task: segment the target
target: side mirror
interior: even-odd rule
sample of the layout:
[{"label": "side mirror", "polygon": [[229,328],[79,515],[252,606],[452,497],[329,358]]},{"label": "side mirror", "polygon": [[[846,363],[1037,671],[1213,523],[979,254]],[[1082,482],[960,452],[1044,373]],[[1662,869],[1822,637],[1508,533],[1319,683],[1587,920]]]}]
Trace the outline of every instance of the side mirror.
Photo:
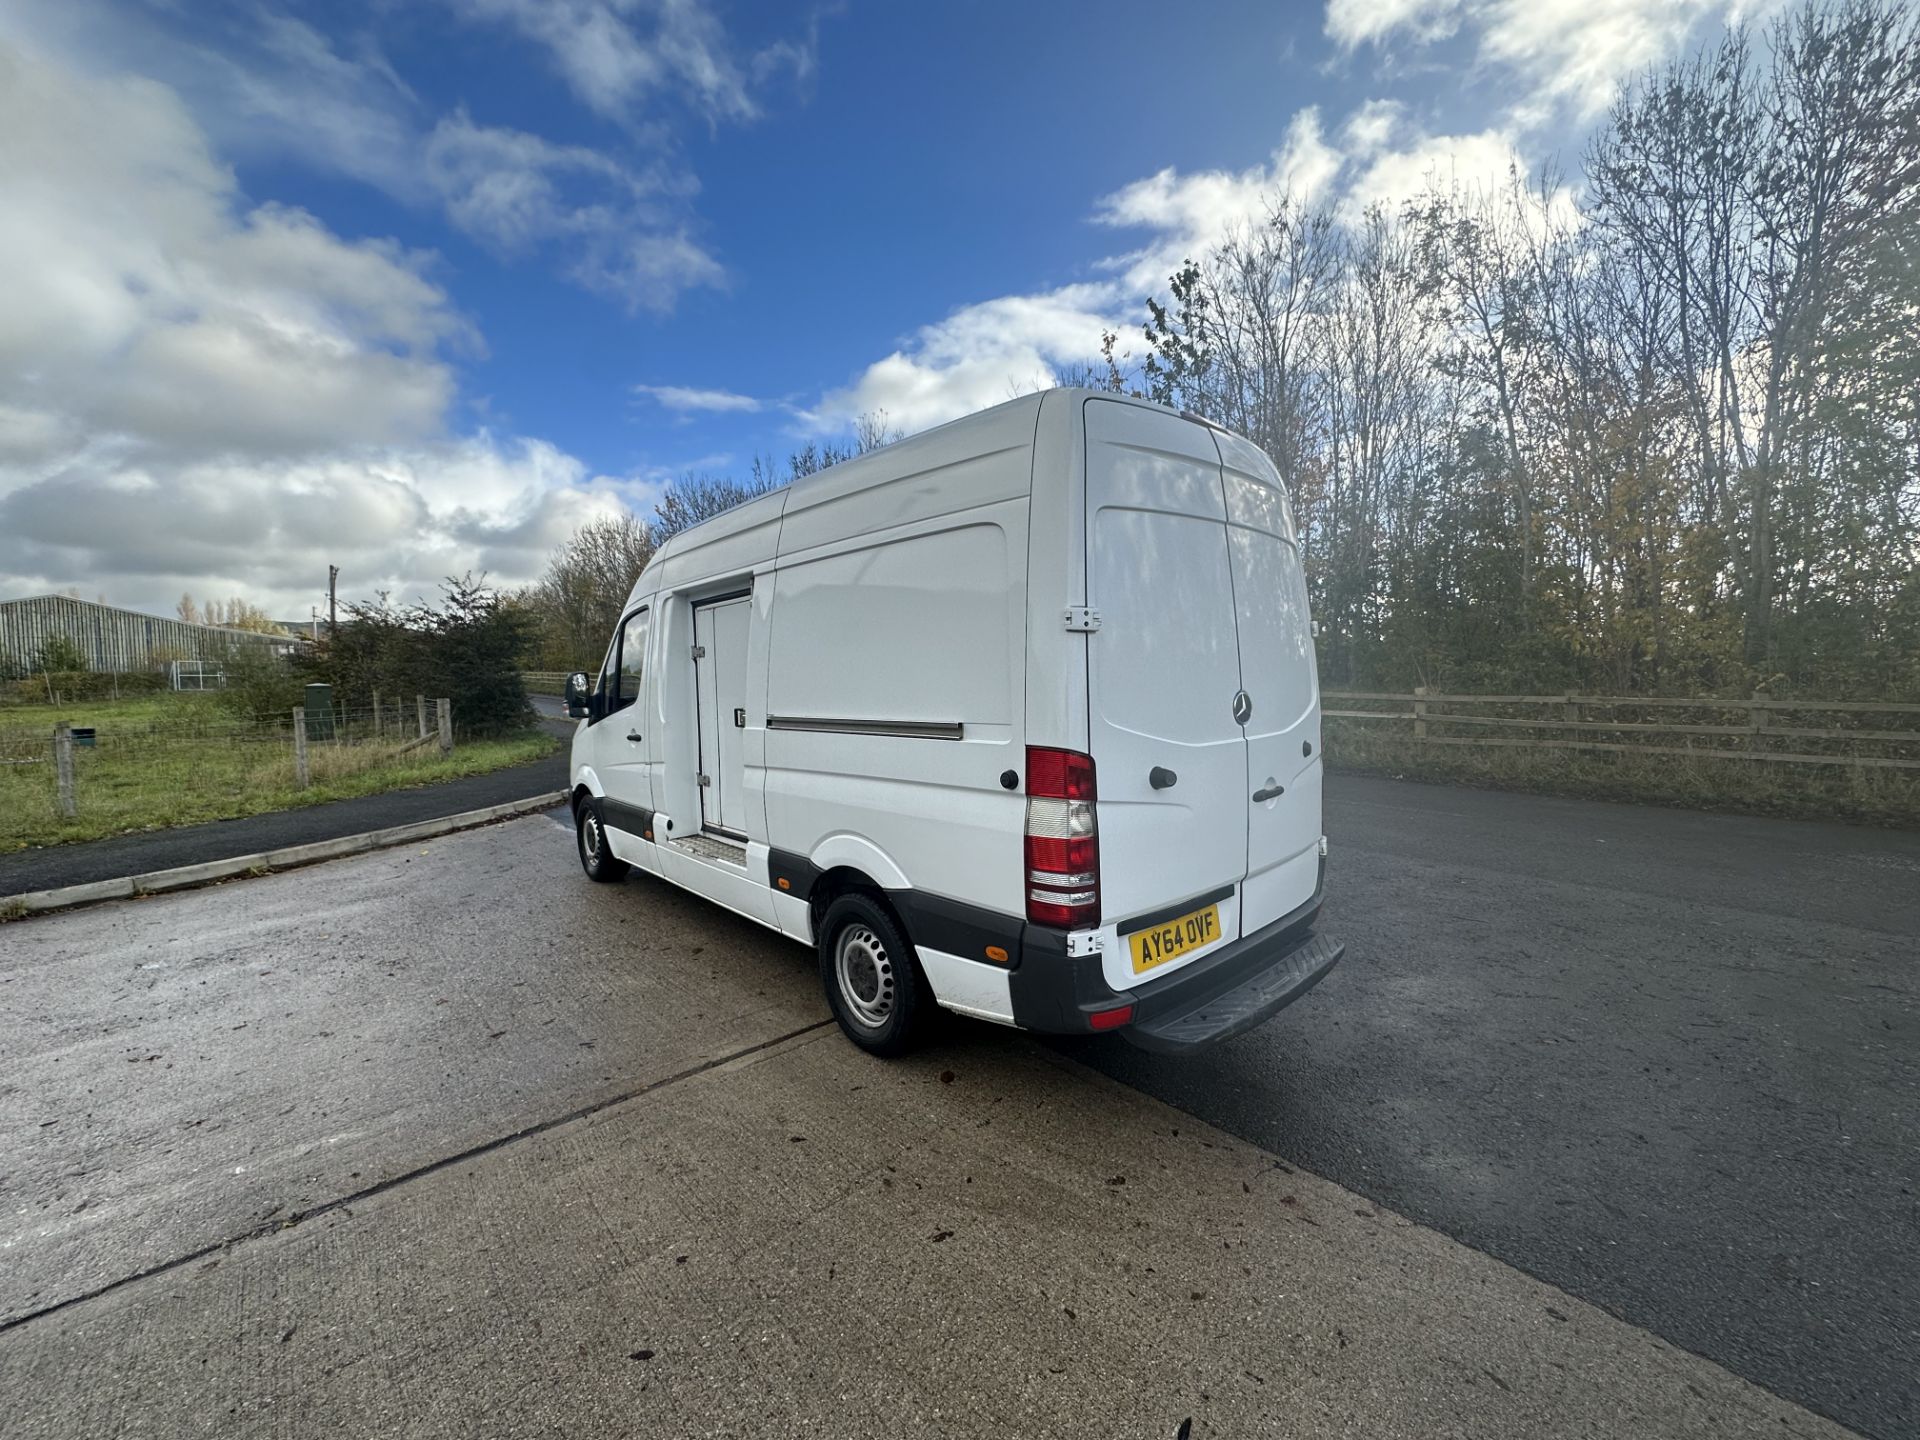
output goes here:
[{"label": "side mirror", "polygon": [[567,677],[564,692],[566,714],[571,718],[582,719],[590,718],[590,677],[584,672],[574,672]]}]

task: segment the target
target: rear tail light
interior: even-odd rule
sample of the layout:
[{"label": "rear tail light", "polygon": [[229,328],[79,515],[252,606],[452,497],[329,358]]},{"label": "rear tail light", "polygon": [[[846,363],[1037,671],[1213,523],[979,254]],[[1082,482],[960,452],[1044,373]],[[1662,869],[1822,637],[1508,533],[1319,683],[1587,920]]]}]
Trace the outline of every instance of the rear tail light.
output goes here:
[{"label": "rear tail light", "polygon": [[1027,914],[1029,922],[1065,928],[1084,928],[1099,924],[1099,877],[1095,773],[1092,757],[1076,752],[1028,746],[1027,752],[1028,792],[1025,831]]}]

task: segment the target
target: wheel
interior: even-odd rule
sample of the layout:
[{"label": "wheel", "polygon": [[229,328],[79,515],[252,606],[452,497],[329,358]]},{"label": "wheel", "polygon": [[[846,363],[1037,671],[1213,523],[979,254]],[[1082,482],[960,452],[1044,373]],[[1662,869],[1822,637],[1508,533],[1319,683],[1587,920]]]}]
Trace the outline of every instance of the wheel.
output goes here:
[{"label": "wheel", "polygon": [[910,944],[885,906],[861,893],[847,893],[830,902],[819,927],[820,966],[828,1002],[844,1033],[858,1046],[879,1056],[898,1056],[910,1049],[929,1001]]},{"label": "wheel", "polygon": [[599,801],[590,795],[582,798],[576,808],[576,826],[578,850],[583,868],[589,879],[596,882],[611,883],[621,881],[630,869],[629,865],[615,856],[609,846]]}]

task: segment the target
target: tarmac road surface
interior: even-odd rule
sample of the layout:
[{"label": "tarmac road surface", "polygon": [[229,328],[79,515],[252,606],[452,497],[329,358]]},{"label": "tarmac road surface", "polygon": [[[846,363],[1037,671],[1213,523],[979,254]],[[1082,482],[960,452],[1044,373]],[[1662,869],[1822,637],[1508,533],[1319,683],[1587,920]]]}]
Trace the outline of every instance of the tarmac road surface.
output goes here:
[{"label": "tarmac road surface", "polygon": [[1920,1436],[1920,833],[1683,812],[1336,775],[1328,779],[1329,902],[1321,928],[1347,942],[1346,958],[1319,987],[1273,1023],[1205,1053],[1168,1060],[1113,1042],[1074,1051],[1097,1068],[1856,1427],[1882,1437]]}]

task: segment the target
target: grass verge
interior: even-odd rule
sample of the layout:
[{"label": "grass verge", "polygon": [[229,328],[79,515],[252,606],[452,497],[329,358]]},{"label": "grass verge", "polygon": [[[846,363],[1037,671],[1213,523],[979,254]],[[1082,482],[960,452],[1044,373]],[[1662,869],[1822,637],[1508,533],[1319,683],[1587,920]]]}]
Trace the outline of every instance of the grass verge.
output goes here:
[{"label": "grass verge", "polygon": [[[284,730],[236,722],[217,707],[194,697],[161,697],[73,706],[23,725],[18,710],[0,716],[0,853],[243,816],[425,785],[527,763],[551,755],[561,742],[541,731],[501,739],[461,741],[448,756],[432,745],[409,751],[399,739],[313,744],[309,750],[311,785],[303,790],[295,784],[291,742]],[[97,746],[75,751],[76,817],[60,816],[49,738],[54,718],[97,728]]]},{"label": "grass verge", "polygon": [[1699,810],[1913,828],[1920,827],[1920,772],[1862,767],[1797,765],[1696,757],[1421,744],[1400,728],[1374,722],[1328,718],[1323,722],[1328,768],[1413,780]]}]

